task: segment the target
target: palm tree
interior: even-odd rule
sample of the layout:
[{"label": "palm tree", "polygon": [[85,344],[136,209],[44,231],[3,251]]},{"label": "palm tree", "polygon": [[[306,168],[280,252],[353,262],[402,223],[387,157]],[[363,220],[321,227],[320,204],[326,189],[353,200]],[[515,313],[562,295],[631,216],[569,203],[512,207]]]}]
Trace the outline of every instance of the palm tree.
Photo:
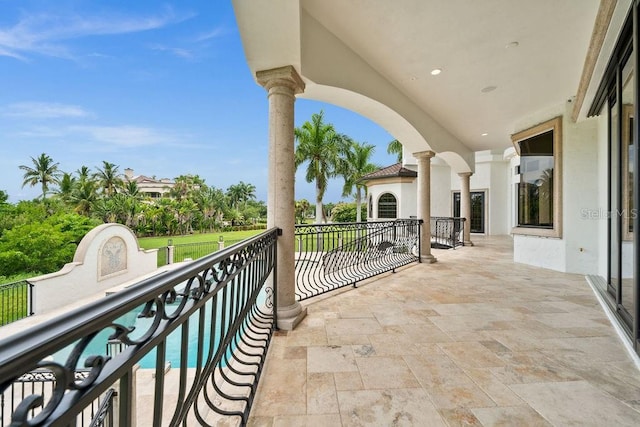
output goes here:
[{"label": "palm tree", "polygon": [[302,199],[295,202],[295,215],[297,223],[302,224],[303,224],[306,217],[307,211],[309,210],[310,204],[306,199]]},{"label": "palm tree", "polygon": [[397,163],[402,162],[403,151],[403,147],[401,143],[396,138],[388,143],[387,149],[387,153],[396,155],[397,159]]},{"label": "palm tree", "polygon": [[70,202],[74,188],[76,187],[77,180],[72,174],[68,173],[64,173],[59,181],[59,188],[57,192],[58,196],[66,203]]},{"label": "palm tree", "polygon": [[170,196],[178,200],[182,200],[188,198],[193,192],[198,190],[201,187],[205,185],[205,180],[197,175],[180,175],[174,179],[175,184],[169,191]]},{"label": "palm tree", "polygon": [[75,205],[75,210],[78,214],[89,216],[94,206],[93,205],[97,200],[96,182],[92,180],[87,180],[82,182],[79,181],[71,195],[70,201]]},{"label": "palm tree", "polygon": [[117,192],[117,189],[122,187],[123,183],[122,179],[118,175],[118,166],[112,163],[103,160],[103,168],[97,168],[96,174],[94,175],[98,180],[102,189],[104,194],[108,196],[111,196]]},{"label": "palm tree", "polygon": [[243,208],[246,207],[246,202],[250,200],[255,199],[255,192],[256,188],[253,184],[241,182],[230,186],[227,190],[227,197],[228,197],[230,206],[236,209],[240,209],[240,204],[243,204]]},{"label": "palm tree", "polygon": [[45,200],[50,184],[57,184],[62,173],[58,168],[59,163],[54,163],[52,158],[43,152],[38,158],[31,157],[34,168],[25,165],[20,165],[19,169],[24,170],[23,181],[22,187],[29,185],[32,187],[38,184],[41,184],[42,194],[42,200]]},{"label": "palm tree", "polygon": [[223,213],[225,206],[225,195],[222,190],[216,188],[204,186],[197,191],[194,195],[194,199],[203,215],[203,226],[212,230],[215,224],[216,219]]},{"label": "palm tree", "polygon": [[128,181],[124,184],[123,189],[125,193],[126,194],[133,197],[137,199],[139,199],[141,195],[139,191],[139,188],[137,182],[133,181]]},{"label": "palm tree", "polygon": [[312,114],[311,122],[307,121],[300,127],[295,129],[295,135],[297,143],[295,154],[295,165],[297,169],[303,163],[308,162],[305,177],[306,181],[310,183],[315,181],[316,193],[316,222],[319,223],[323,221],[324,216],[322,207],[323,199],[329,179],[337,175],[341,156],[347,151],[348,143],[348,138],[336,132],[333,125],[323,122],[324,112]]},{"label": "palm tree", "polygon": [[351,149],[347,153],[346,159],[341,172],[345,180],[343,188],[343,198],[354,194],[355,187],[356,207],[356,221],[361,223],[361,214],[362,192],[364,190],[366,196],[366,187],[361,180],[366,175],[373,172],[379,168],[375,165],[370,163],[370,159],[376,147],[366,143],[361,144],[354,141],[351,145]]},{"label": "palm tree", "polygon": [[88,167],[83,165],[82,167],[76,170],[76,172],[78,176],[78,183],[81,184],[92,179],[91,169]]}]

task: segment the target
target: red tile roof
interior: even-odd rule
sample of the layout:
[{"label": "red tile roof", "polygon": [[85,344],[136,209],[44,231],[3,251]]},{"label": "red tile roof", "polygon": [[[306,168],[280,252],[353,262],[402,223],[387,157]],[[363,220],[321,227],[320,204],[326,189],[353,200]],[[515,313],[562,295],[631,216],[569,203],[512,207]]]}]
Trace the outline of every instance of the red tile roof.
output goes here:
[{"label": "red tile roof", "polygon": [[402,166],[402,163],[396,163],[396,164],[382,168],[376,171],[366,175],[361,180],[370,180],[383,178],[394,177],[417,177],[417,172],[409,169]]}]

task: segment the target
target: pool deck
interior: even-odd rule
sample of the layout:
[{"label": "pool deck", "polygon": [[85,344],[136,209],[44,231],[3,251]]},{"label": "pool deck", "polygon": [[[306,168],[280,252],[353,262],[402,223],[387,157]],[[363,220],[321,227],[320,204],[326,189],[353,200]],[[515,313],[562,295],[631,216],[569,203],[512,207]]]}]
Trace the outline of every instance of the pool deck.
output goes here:
[{"label": "pool deck", "polygon": [[252,411],[249,426],[389,426],[394,425],[437,426],[640,426],[640,371],[619,338],[584,276],[531,267],[513,262],[512,240],[508,237],[488,238],[475,237],[476,246],[447,250],[433,250],[439,262],[432,264],[414,264],[360,284],[357,289],[345,289],[305,302],[309,314],[293,332],[278,331],[274,337]]}]

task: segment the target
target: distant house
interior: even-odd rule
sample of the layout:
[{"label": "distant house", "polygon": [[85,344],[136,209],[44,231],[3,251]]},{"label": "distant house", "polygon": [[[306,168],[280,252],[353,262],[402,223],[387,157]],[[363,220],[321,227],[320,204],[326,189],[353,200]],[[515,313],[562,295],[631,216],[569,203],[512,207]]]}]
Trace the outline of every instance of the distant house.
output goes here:
[{"label": "distant house", "polygon": [[407,218],[416,215],[416,197],[417,185],[416,183],[417,173],[415,165],[403,165],[401,162],[396,164],[386,167],[380,169],[363,177],[362,181],[367,185],[368,201],[368,216],[369,220],[384,219]]},{"label": "distant house", "polygon": [[136,182],[139,192],[152,198],[158,198],[162,197],[172,189],[176,183],[167,178],[163,178],[159,180],[143,175],[134,175],[134,170],[130,168],[124,169],[125,175],[125,182]]}]

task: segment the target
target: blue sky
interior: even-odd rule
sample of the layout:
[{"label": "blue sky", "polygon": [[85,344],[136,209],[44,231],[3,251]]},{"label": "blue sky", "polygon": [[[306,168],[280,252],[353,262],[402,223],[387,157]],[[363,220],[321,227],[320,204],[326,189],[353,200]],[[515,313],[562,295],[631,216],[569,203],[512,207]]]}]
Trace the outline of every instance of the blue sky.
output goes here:
[{"label": "blue sky", "polygon": [[[224,189],[240,181],[255,184],[257,198],[266,201],[267,177],[268,104],[265,90],[255,83],[246,62],[230,1],[211,0],[163,2],[108,0],[0,0],[0,188],[9,194],[11,202],[38,197],[39,188],[23,187],[21,165],[31,165],[31,158],[47,152],[64,172],[73,172],[85,165],[95,170],[104,160],[117,164],[121,171],[130,166],[136,174],[172,178],[184,174],[199,174],[209,185]],[[329,104],[300,99],[296,103],[296,127],[323,108],[327,121],[356,140],[377,145],[373,163],[380,165],[394,164],[394,158],[386,153],[387,143],[393,138],[378,125],[352,112]],[[296,180],[296,197],[314,201],[314,184],[307,184],[299,171]],[[340,201],[342,182],[332,181],[324,201]]]}]

